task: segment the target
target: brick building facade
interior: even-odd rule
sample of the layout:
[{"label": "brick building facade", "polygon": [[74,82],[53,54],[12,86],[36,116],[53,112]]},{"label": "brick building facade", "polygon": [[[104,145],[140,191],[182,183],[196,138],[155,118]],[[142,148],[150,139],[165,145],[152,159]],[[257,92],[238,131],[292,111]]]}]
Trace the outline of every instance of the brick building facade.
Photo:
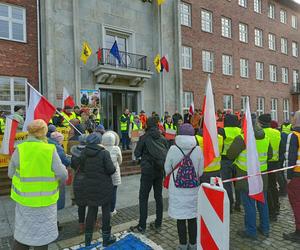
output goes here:
[{"label": "brick building facade", "polygon": [[25,105],[27,98],[27,91],[25,87],[25,81],[27,80],[37,88],[39,87],[38,52],[38,37],[37,0],[31,0],[23,1],[21,0],[1,0],[0,3],[0,83],[0,111],[13,112],[13,107],[16,105]]},{"label": "brick building facade", "polygon": [[[194,97],[195,107],[201,107],[208,72],[211,76],[217,109],[231,109],[235,111],[243,110],[246,96],[250,96],[250,107],[252,112],[263,113],[271,112],[274,119],[280,122],[289,118],[289,113],[299,109],[298,96],[299,73],[300,67],[299,51],[300,35],[300,6],[292,1],[238,0],[220,0],[216,1],[206,0],[185,0],[180,3],[181,17],[182,49],[182,56],[183,106],[188,106],[190,100]],[[296,95],[291,95],[293,89]]]}]

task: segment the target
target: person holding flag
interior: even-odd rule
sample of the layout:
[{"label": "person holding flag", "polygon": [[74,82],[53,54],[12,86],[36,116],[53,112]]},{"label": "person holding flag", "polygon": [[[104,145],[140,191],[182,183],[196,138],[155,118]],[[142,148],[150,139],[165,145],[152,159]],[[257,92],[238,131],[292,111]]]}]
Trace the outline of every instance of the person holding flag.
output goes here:
[{"label": "person holding flag", "polygon": [[[243,120],[243,134],[236,137],[227,151],[227,159],[235,160],[233,164],[236,169],[237,177],[249,175],[258,174],[261,172],[267,171],[267,161],[273,157],[273,152],[269,138],[265,136],[264,130],[256,124],[256,114],[250,114],[249,102],[247,108],[246,114]],[[244,238],[257,239],[257,230],[265,236],[269,237],[269,214],[267,200],[267,179],[266,175],[263,176],[259,175],[254,177],[249,178],[248,181],[244,180],[238,181],[236,184],[236,189],[240,191],[241,198],[245,212],[245,231],[238,231],[238,235]],[[256,205],[258,209],[260,217],[260,226],[256,228]]]}]

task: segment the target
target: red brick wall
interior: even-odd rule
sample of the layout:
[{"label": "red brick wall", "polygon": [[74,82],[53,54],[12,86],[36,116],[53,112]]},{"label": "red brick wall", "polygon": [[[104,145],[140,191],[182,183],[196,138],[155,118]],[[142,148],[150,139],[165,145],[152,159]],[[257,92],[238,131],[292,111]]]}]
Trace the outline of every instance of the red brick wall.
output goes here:
[{"label": "red brick wall", "polygon": [[[182,45],[186,45],[193,48],[193,70],[183,70],[183,87],[184,91],[194,91],[195,107],[202,107],[203,95],[208,74],[202,71],[202,50],[209,50],[214,52],[214,73],[211,74],[213,88],[215,95],[216,109],[223,109],[223,94],[230,94],[234,96],[234,110],[240,110],[241,106],[241,96],[246,95],[250,96],[250,103],[253,113],[257,108],[256,102],[259,95],[265,97],[265,112],[270,112],[271,98],[278,98],[278,115],[279,121],[283,121],[283,98],[290,98],[290,106],[291,112],[293,106],[290,91],[292,84],[292,70],[296,69],[300,70],[300,59],[292,57],[292,41],[297,41],[300,47],[300,14],[292,10],[280,5],[278,1],[274,1],[276,8],[276,19],[272,20],[267,17],[268,8],[267,7],[269,1],[262,1],[262,14],[258,14],[253,11],[253,0],[248,0],[248,8],[243,8],[238,5],[238,0],[220,0],[216,1],[206,0],[184,0],[184,2],[192,4],[192,28],[184,26],[182,26]],[[203,8],[213,12],[213,33],[201,32],[201,9]],[[222,74],[222,54],[228,54],[233,56],[233,76],[226,76]],[[224,38],[221,35],[221,15],[232,19],[232,39]],[[249,59],[249,79],[240,78],[240,58],[245,58]],[[239,40],[239,32],[238,28],[239,22],[248,24],[248,43],[241,43]],[[254,45],[254,28],[258,28],[263,30],[263,48],[259,48]],[[264,62],[264,80],[260,81],[256,80],[255,61]],[[277,83],[274,84],[269,81],[269,64],[273,64],[277,65]],[[276,34],[276,52],[268,50],[268,32]],[[280,37],[288,37],[288,55],[281,54],[280,49]],[[289,67],[289,85],[281,83],[281,67]],[[288,25],[280,24],[279,16],[279,12],[281,8],[287,9],[288,18]],[[298,31],[291,28],[291,13],[298,16]],[[235,87],[239,84],[239,88]]]},{"label": "red brick wall", "polygon": [[28,79],[28,81],[38,88],[38,48],[37,25],[37,11],[36,0],[0,0],[0,3],[6,3],[26,8],[26,27],[27,39],[26,43],[11,41],[0,39],[0,76],[10,76],[23,77]]}]

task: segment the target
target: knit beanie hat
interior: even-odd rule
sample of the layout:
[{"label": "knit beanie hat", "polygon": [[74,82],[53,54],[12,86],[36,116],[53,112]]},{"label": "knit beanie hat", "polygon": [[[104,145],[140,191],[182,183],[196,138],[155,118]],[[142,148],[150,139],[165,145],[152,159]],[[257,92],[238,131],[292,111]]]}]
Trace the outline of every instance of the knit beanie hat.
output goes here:
[{"label": "knit beanie hat", "polygon": [[272,118],[271,120],[271,115],[269,114],[263,114],[259,116],[258,119],[259,123],[262,125],[270,125]]},{"label": "knit beanie hat", "polygon": [[62,134],[58,132],[52,132],[50,136],[51,138],[52,139],[58,142],[59,143],[63,143],[61,142],[65,139],[64,138],[63,134]]},{"label": "knit beanie hat", "polygon": [[195,135],[195,131],[192,125],[187,123],[184,124],[179,127],[179,133],[177,134],[182,135],[186,135],[193,136]]},{"label": "knit beanie hat", "polygon": [[87,144],[100,144],[102,140],[102,136],[98,133],[93,133],[88,135],[86,140]]},{"label": "knit beanie hat", "polygon": [[147,121],[146,125],[147,123],[147,129],[149,129],[153,127],[157,127],[157,120],[154,118],[150,117]]},{"label": "knit beanie hat", "polygon": [[32,121],[27,127],[27,128],[29,135],[31,135],[39,139],[44,139],[47,133],[48,129],[47,125],[44,120],[40,119],[39,119]]},{"label": "knit beanie hat", "polygon": [[278,123],[279,122],[272,120],[270,125],[271,127],[272,128],[277,129],[278,127]]},{"label": "knit beanie hat", "polygon": [[87,143],[87,139],[88,135],[87,134],[83,134],[79,136],[78,139],[78,140],[81,145],[85,145]]}]

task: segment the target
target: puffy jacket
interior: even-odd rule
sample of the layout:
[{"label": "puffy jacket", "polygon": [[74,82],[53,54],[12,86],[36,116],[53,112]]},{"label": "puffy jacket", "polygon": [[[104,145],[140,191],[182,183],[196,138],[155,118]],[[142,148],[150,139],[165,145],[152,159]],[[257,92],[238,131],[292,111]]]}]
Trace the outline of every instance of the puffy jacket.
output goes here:
[{"label": "puffy jacket", "polygon": [[[297,136],[294,134],[291,135],[289,150],[288,157],[288,166],[292,166],[296,165],[297,160],[298,156],[298,148],[300,147]],[[287,177],[288,179],[292,179],[294,177],[300,177],[300,173],[297,173],[292,170],[294,169],[291,169],[287,171]],[[300,133],[300,127],[295,127],[294,126],[293,131],[298,132]]]}]

